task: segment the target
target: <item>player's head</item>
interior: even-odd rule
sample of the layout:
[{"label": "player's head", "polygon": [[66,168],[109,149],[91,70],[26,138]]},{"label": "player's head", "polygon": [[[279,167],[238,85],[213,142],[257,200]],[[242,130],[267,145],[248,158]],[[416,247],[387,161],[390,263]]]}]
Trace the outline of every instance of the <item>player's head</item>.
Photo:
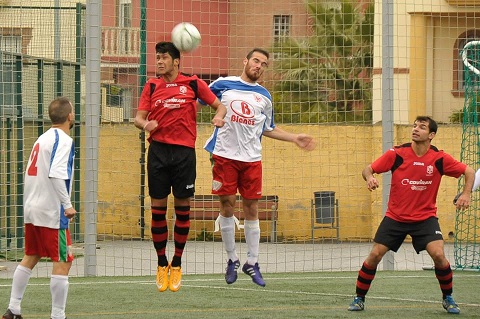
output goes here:
[{"label": "player's head", "polygon": [[172,42],[158,42],[155,47],[156,53],[157,75],[163,75],[169,73],[173,71],[173,69],[179,68],[180,62],[180,51],[176,48]]},{"label": "player's head", "polygon": [[431,117],[427,116],[417,116],[415,121],[413,125],[412,140],[416,142],[427,141],[425,140],[431,141],[435,137],[438,127],[437,123]]},{"label": "player's head", "polygon": [[429,131],[431,133],[436,133],[438,129],[438,125],[435,120],[428,116],[417,116],[415,122],[424,122],[428,123]]},{"label": "player's head", "polygon": [[269,52],[259,48],[255,48],[249,52],[244,60],[244,69],[242,75],[242,79],[248,82],[256,82],[261,76],[265,70],[268,66]]},{"label": "player's head", "polygon": [[74,119],[75,117],[73,111],[73,107],[69,99],[65,97],[58,97],[52,101],[48,107],[49,117],[52,121],[52,125],[59,125],[63,124],[67,122],[69,123],[69,128],[72,128],[74,124]]}]

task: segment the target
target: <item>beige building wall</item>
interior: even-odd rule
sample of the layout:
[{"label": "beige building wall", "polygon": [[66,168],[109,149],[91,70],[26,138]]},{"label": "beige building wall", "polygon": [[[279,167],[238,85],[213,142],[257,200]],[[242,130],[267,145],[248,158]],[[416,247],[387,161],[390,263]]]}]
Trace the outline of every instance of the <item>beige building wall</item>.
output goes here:
[{"label": "beige building wall", "polygon": [[[0,4],[15,7],[7,9],[0,9],[0,17],[2,33],[9,32],[14,35],[21,35],[24,42],[25,40],[23,53],[31,56],[42,57],[48,59],[54,59],[55,48],[54,37],[56,27],[58,27],[61,50],[61,55],[60,60],[76,62],[76,13],[75,8],[78,3],[86,4],[86,0],[62,0],[59,12],[59,25],[55,26],[55,19],[54,0],[33,1],[19,0],[7,0]],[[20,17],[16,19],[12,19],[12,17]]]},{"label": "beige building wall", "polygon": [[[318,144],[316,150],[308,153],[300,150],[294,145],[265,138],[263,142],[264,195],[275,195],[279,196],[278,219],[278,239],[299,240],[311,239],[311,215],[313,192],[320,191],[334,191],[339,203],[340,226],[339,233],[340,240],[347,241],[371,240],[383,214],[382,207],[382,189],[372,192],[368,191],[361,176],[363,168],[381,154],[382,137],[381,126],[326,126],[320,125],[304,126],[286,125],[281,127],[293,132],[305,132],[314,136]],[[140,150],[139,131],[131,125],[102,125],[99,144],[98,227],[98,236],[134,238],[140,237],[139,221],[140,217]],[[455,212],[452,200],[457,191],[457,179],[445,177],[440,188],[438,200],[440,222],[446,240],[448,232],[454,232]],[[198,126],[197,155],[197,173],[196,194],[210,194],[211,176],[209,154],[202,149],[204,143],[213,130],[209,125]],[[433,144],[459,159],[462,126],[441,126]],[[396,145],[410,141],[411,126],[396,125],[395,129]],[[196,237],[204,228],[208,231],[213,230],[213,221],[204,223],[192,222],[191,237]],[[314,229],[314,238],[335,238],[337,232],[333,229]],[[150,218],[149,201],[147,195],[145,215],[145,237],[150,239]],[[266,222],[261,224],[263,238],[268,236],[269,226]],[[172,204],[169,208],[169,217],[172,218]],[[384,186],[380,176],[381,187]]]},{"label": "beige building wall", "polygon": [[[462,108],[464,101],[462,94],[453,91],[454,84],[454,61],[459,58],[454,54],[455,44],[457,40],[465,31],[479,28],[480,1],[446,1],[442,0],[428,1],[409,0],[405,2],[394,2],[393,15],[394,28],[393,32],[394,102],[394,123],[405,124],[411,123],[416,116],[421,114],[432,115],[438,122],[448,122],[451,113]],[[373,92],[373,123],[381,121],[382,117],[382,45],[382,2],[376,2],[375,34]]]}]

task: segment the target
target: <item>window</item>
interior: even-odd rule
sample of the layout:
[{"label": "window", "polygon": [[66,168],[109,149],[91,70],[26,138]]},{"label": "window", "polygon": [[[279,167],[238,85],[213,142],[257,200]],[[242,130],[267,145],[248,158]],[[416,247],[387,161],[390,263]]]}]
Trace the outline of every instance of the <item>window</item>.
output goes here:
[{"label": "window", "polygon": [[119,7],[118,22],[118,26],[122,28],[127,28],[131,27],[132,23],[132,5],[131,0],[119,0]]},{"label": "window", "polygon": [[[274,42],[280,42],[284,39],[283,38],[290,35],[291,21],[291,16],[289,15],[274,15],[273,26],[273,38]],[[274,60],[280,58],[280,54],[274,52],[273,57]]]},{"label": "window", "polygon": [[15,63],[19,54],[22,54],[22,41],[21,30],[14,30],[17,32],[12,32],[12,30],[4,30],[0,33],[0,93],[0,113],[3,117],[3,115],[13,116],[15,113],[15,95],[17,84],[16,70]]},{"label": "window", "polygon": [[21,36],[13,35],[0,35],[0,50],[3,51],[14,53],[18,53],[18,54],[22,53],[22,38]]},{"label": "window", "polygon": [[274,41],[281,41],[283,37],[291,35],[290,34],[291,20],[291,16],[289,15],[275,15],[274,18],[274,24],[273,28],[274,34]]},{"label": "window", "polygon": [[117,24],[119,28],[118,39],[118,49],[120,54],[124,54],[128,52],[131,45],[130,32],[129,28],[131,28],[132,24],[132,5],[131,0],[119,0],[118,5],[118,9]]},{"label": "window", "polygon": [[[472,41],[480,41],[480,30],[469,30],[460,36],[457,40],[455,45],[454,56],[454,76],[453,91],[459,94],[465,89],[466,73],[467,72],[461,56],[464,46],[468,43]],[[480,47],[472,47],[468,52],[470,62],[475,61],[479,61],[480,55]],[[474,85],[476,88],[480,87],[478,76],[477,75]],[[477,62],[477,68],[480,68],[480,66]]]},{"label": "window", "polygon": [[7,27],[0,27],[0,51],[3,51],[16,54],[27,54],[27,48],[32,38],[32,28],[24,27],[25,28],[15,27],[11,28]]}]

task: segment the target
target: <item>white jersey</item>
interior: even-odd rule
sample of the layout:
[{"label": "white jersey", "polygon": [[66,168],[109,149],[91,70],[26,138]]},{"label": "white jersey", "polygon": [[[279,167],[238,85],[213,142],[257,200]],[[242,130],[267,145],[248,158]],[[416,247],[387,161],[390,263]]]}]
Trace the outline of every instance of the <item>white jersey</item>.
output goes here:
[{"label": "white jersey", "polygon": [[225,118],[225,126],[215,129],[212,135],[207,141],[204,148],[209,152],[215,155],[244,162],[251,162],[260,161],[262,157],[262,151],[261,138],[264,131],[270,131],[274,129],[272,98],[267,89],[257,83],[249,83],[242,80],[239,76],[222,77],[211,83],[210,87],[213,92],[226,107],[227,111]]},{"label": "white jersey", "polygon": [[68,220],[64,214],[64,209],[60,201],[60,197],[55,190],[50,178],[57,178],[65,181],[65,187],[70,196],[72,187],[74,163],[74,146],[72,138],[61,129],[54,128],[50,128],[38,138],[34,145],[29,158],[25,175],[24,194],[24,217],[25,223],[56,229],[68,229]]}]

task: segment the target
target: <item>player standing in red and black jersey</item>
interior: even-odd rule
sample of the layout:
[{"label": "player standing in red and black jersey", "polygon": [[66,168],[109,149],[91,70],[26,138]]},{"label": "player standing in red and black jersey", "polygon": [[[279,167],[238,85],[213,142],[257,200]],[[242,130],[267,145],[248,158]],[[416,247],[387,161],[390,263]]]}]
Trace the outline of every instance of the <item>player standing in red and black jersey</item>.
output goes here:
[{"label": "player standing in red and black jersey", "polygon": [[[148,80],[144,87],[140,98],[140,102],[134,124],[138,128],[149,132],[149,143],[147,165],[149,189],[151,200],[152,220],[151,229],[153,242],[158,256],[158,263],[156,281],[158,290],[162,292],[168,288],[172,291],[178,291],[181,285],[181,259],[188,236],[190,225],[190,198],[195,194],[196,164],[195,143],[197,135],[196,126],[197,111],[196,102],[198,97],[217,110],[211,124],[219,127],[223,126],[226,108],[210,90],[206,82],[193,75],[187,75],[179,72],[180,58],[180,51],[170,42],[158,42],[155,47],[156,51],[157,78]],[[168,233],[166,216],[168,195],[173,191],[175,215],[174,236],[175,252],[170,264],[167,259],[166,252]]]},{"label": "player standing in red and black jersey", "polygon": [[438,128],[437,124],[432,118],[425,116],[418,116],[414,123],[412,133],[412,142],[398,146],[389,150],[362,171],[362,175],[370,191],[377,189],[379,184],[374,174],[392,171],[392,176],[388,207],[384,218],[377,229],[372,250],[364,262],[359,272],[356,285],[356,296],[347,310],[354,311],[360,311],[364,309],[365,297],[375,276],[377,267],[385,254],[390,250],[396,252],[403,242],[407,235],[411,236],[413,246],[417,253],[426,250],[434,262],[435,274],[439,282],[443,297],[443,306],[448,313],[457,314],[461,312],[452,297],[453,287],[453,274],[449,262],[445,256],[443,239],[437,216],[436,199],[442,175],[458,178],[462,175],[466,176],[464,189],[455,203],[457,209],[467,209],[470,203],[470,197],[475,176],[474,170],[431,144],[431,140],[435,137]]}]

